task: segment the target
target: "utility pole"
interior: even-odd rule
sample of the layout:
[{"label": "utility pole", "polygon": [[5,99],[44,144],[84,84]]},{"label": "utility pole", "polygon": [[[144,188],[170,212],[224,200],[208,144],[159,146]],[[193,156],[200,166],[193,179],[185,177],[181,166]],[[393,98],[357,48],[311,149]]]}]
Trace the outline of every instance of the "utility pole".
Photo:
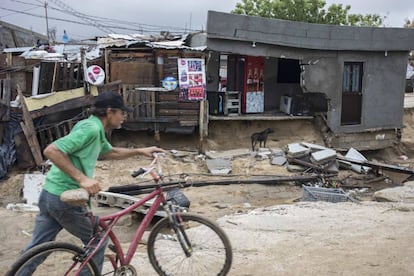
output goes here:
[{"label": "utility pole", "polygon": [[45,0],[44,9],[45,7],[45,12],[46,24],[46,28],[48,40],[49,45],[50,43],[50,39],[49,32],[48,21],[47,6],[48,5],[46,0]]}]

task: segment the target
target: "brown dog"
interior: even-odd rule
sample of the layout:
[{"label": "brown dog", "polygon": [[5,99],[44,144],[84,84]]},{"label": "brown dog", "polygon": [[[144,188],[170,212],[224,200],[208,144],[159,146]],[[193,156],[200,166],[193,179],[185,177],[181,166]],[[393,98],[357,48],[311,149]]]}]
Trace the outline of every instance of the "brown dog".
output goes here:
[{"label": "brown dog", "polygon": [[261,132],[254,133],[251,135],[252,151],[255,151],[255,147],[259,141],[259,147],[261,147],[263,141],[263,147],[266,147],[266,143],[267,139],[269,133],[273,133],[274,132],[273,129],[269,128],[268,128]]}]

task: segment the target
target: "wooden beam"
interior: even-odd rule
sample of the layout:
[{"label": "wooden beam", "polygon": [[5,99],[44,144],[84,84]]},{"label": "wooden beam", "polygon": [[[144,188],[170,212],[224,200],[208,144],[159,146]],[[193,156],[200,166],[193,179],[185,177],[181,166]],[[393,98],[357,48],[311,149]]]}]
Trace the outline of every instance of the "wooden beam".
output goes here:
[{"label": "wooden beam", "polygon": [[111,50],[107,48],[105,48],[104,52],[105,56],[104,54],[105,72],[105,80],[106,82],[110,82],[110,67],[109,56],[111,52]]},{"label": "wooden beam", "polygon": [[34,160],[36,165],[40,167],[43,162],[43,157],[41,153],[39,142],[36,133],[32,119],[26,105],[24,96],[23,95],[21,89],[19,85],[17,85],[17,91],[19,96],[21,100],[22,111],[23,115],[23,122],[20,123],[21,126],[31,150],[32,154]]},{"label": "wooden beam", "polygon": [[153,56],[153,54],[151,53],[132,52],[128,53],[113,53],[109,56],[112,58],[148,58],[146,57],[152,58]]},{"label": "wooden beam", "polygon": [[[44,94],[34,97],[24,98],[29,111],[31,112],[45,107],[49,107],[62,102],[73,99],[78,98],[85,96],[83,88],[79,88],[75,89],[71,89],[66,91],[61,91],[48,94]],[[92,86],[91,91],[92,95],[96,96],[98,94],[96,86]]]},{"label": "wooden beam", "polygon": [[2,79],[4,80],[0,80],[0,90],[1,88],[0,95],[0,121],[9,121],[10,119],[10,108],[11,88],[11,81],[7,79]]},{"label": "wooden beam", "polygon": [[197,118],[198,118],[199,112],[198,110],[185,110],[167,109],[162,109],[158,111],[158,114],[161,116],[166,116],[183,115],[193,115]]},{"label": "wooden beam", "polygon": [[36,118],[50,114],[67,110],[88,106],[92,104],[93,98],[90,94],[89,96],[85,96],[73,99],[70,99],[60,103],[55,104],[51,106],[46,107],[31,112],[31,116],[32,118]]},{"label": "wooden beam", "polygon": [[54,92],[56,88],[55,86],[57,71],[58,64],[55,60],[53,74],[52,78],[51,91],[52,92]]}]

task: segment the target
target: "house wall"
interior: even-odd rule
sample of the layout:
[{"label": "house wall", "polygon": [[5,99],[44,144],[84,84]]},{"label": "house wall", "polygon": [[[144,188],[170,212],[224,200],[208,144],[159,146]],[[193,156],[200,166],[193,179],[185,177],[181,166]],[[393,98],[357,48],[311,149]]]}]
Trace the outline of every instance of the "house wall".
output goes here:
[{"label": "house wall", "polygon": [[[388,128],[401,128],[402,124],[404,91],[404,66],[407,61],[408,53],[404,52],[362,52],[337,52],[337,57],[320,57],[314,60],[310,63],[318,61],[316,64],[304,66],[303,79],[303,87],[306,92],[324,92],[330,100],[330,107],[327,118],[327,123],[331,130],[337,133],[345,133],[366,131],[367,129]],[[362,104],[361,125],[353,125],[341,126],[342,90],[342,79],[344,62],[363,62],[363,67],[364,73],[362,87]]]},{"label": "house wall", "polygon": [[264,91],[265,111],[278,110],[280,106],[280,100],[281,96],[291,96],[299,94],[302,94],[302,89],[299,84],[295,83],[278,83],[278,58],[273,57],[265,58],[264,83]]},{"label": "house wall", "polygon": [[38,39],[47,41],[47,36],[41,35],[43,34],[36,33],[30,30],[22,28],[18,26],[2,21],[0,21],[0,51],[2,51],[6,48],[10,48],[30,46],[35,46]]}]

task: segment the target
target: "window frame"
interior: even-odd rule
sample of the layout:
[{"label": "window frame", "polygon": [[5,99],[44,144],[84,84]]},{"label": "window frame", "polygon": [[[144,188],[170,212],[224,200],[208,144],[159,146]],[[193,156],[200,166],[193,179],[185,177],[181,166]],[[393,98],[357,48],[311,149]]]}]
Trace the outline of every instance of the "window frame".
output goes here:
[{"label": "window frame", "polygon": [[343,72],[342,89],[343,93],[361,93],[362,91],[363,68],[363,62],[344,62]]}]

